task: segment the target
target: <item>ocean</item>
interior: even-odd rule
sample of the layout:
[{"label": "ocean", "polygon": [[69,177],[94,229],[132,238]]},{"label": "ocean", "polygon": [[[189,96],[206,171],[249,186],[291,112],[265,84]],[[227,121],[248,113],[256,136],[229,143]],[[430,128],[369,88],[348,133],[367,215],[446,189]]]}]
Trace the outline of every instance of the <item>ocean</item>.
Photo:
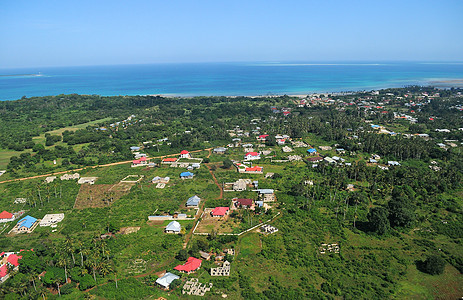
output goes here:
[{"label": "ocean", "polygon": [[251,96],[266,95],[296,95],[320,92],[340,92],[370,90],[392,87],[402,87],[410,85],[433,85],[443,87],[454,85],[463,86],[463,63],[392,62],[380,63],[371,62],[355,63],[287,63],[269,62],[271,63],[199,63],[99,66],[7,69],[0,69],[0,100],[15,100],[24,96],[29,97],[77,93],[78,94],[119,95],[144,95],[161,94],[167,96],[206,96],[213,95],[234,96],[247,95]]}]

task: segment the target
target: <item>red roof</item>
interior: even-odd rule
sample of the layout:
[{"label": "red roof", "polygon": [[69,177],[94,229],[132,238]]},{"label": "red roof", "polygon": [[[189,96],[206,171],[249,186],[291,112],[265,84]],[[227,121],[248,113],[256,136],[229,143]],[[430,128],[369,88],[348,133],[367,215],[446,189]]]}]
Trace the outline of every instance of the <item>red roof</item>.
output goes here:
[{"label": "red roof", "polygon": [[4,211],[0,213],[0,219],[11,219],[13,216],[13,214],[6,211]]},{"label": "red roof", "polygon": [[244,206],[252,206],[253,202],[253,200],[251,199],[236,199],[236,201],[239,205]]},{"label": "red roof", "polygon": [[15,254],[12,254],[8,256],[7,261],[11,264],[16,267],[17,266],[19,266],[19,264],[18,260],[22,258],[22,256],[19,256]]},{"label": "red roof", "polygon": [[177,265],[179,266],[174,267],[174,269],[179,271],[190,272],[196,270],[201,267],[202,260],[193,257],[189,257],[186,263],[182,265]]},{"label": "red roof", "polygon": [[182,154],[187,154],[190,153],[186,150],[183,150],[179,153]]},{"label": "red roof", "polygon": [[162,160],[165,162],[173,162],[177,161],[177,158],[166,158]]},{"label": "red roof", "polygon": [[250,153],[246,153],[246,156],[250,156],[248,155],[253,156],[259,156],[259,153],[255,152],[248,152]]},{"label": "red roof", "polygon": [[270,135],[267,134],[263,135],[259,135],[259,138],[265,138],[269,136]]},{"label": "red roof", "polygon": [[2,278],[8,274],[8,268],[6,264],[5,264],[1,266],[0,269],[0,278]]},{"label": "red roof", "polygon": [[212,215],[215,216],[222,216],[226,215],[226,214],[229,209],[229,207],[217,207],[212,211]]},{"label": "red roof", "polygon": [[262,171],[263,168],[258,166],[253,166],[255,167],[248,167],[244,170],[247,171]]},{"label": "red roof", "polygon": [[285,115],[287,115],[291,113],[286,111],[282,113]]}]

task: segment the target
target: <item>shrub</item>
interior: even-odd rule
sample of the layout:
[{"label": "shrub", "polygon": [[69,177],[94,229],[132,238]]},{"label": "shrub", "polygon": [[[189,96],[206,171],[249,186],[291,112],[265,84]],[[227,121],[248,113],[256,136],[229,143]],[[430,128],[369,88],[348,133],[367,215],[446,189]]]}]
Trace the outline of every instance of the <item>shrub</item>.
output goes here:
[{"label": "shrub", "polygon": [[433,255],[428,257],[424,262],[423,260],[421,267],[422,271],[432,275],[438,275],[443,273],[445,266],[446,262],[445,261],[442,257],[435,255]]}]

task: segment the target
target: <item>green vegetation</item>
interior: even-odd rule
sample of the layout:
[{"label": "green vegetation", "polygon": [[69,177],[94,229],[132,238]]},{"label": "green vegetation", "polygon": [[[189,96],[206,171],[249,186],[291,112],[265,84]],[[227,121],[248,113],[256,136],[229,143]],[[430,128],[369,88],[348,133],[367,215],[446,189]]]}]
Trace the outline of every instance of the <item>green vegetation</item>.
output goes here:
[{"label": "green vegetation", "polygon": [[[387,89],[375,94],[365,92],[337,95],[311,95],[302,99],[289,97],[237,98],[218,97],[170,98],[146,96],[112,97],[65,95],[0,102],[0,167],[8,170],[1,178],[0,211],[19,212],[41,219],[45,214],[64,213],[66,218],[54,228],[38,226],[32,233],[7,234],[17,222],[0,223],[0,251],[21,252],[20,266],[0,288],[2,298],[50,298],[143,299],[150,298],[185,299],[182,288],[187,279],[196,278],[202,283],[214,283],[206,296],[214,299],[226,294],[229,299],[301,299],[458,298],[462,292],[463,257],[461,249],[463,233],[463,162],[462,155],[463,127],[461,90],[437,90],[421,87],[408,87],[403,89]],[[203,161],[192,179],[182,180],[178,175],[187,169],[159,163],[165,156],[176,157],[184,149]],[[274,189],[276,201],[252,210],[233,207],[232,198],[259,199],[255,184],[261,189]],[[243,162],[245,151],[242,144],[252,144],[252,151],[262,152],[260,158],[251,165],[263,167],[263,174],[238,173],[233,163]],[[59,177],[52,183],[44,183],[45,174],[65,171],[85,177],[99,177],[94,185],[78,185],[75,180],[61,181]],[[172,270],[191,256],[200,258],[199,250],[211,254],[211,261],[204,260],[199,271],[188,275]],[[147,221],[150,215],[173,215],[186,214],[188,219],[178,220],[183,229],[180,234],[165,234],[164,229],[171,220]],[[231,262],[231,277],[213,277],[208,272],[219,265],[213,261],[218,256]],[[163,291],[154,282],[164,270],[182,277],[172,283],[170,291]],[[243,231],[271,219],[270,224],[278,229],[277,233],[263,234],[255,230],[239,235]],[[129,167],[136,152],[145,153],[156,166]],[[203,214],[204,208],[232,207],[231,213],[223,219]],[[218,189],[239,179],[249,179],[245,191],[222,191]],[[186,200],[195,194],[201,198],[199,210],[185,207]],[[155,176],[171,178],[163,189],[150,181]],[[128,175],[144,176],[138,183],[119,183]],[[226,154],[214,154],[211,149],[226,146]],[[299,156],[301,160],[274,162],[288,159],[288,155]],[[319,151],[313,155],[306,153],[309,145]],[[262,134],[270,135],[264,142],[256,139]],[[236,255],[224,254],[224,249],[234,249]],[[291,152],[283,152],[283,146],[291,147]],[[178,163],[191,162],[183,157]],[[141,148],[131,152],[132,145]]]}]

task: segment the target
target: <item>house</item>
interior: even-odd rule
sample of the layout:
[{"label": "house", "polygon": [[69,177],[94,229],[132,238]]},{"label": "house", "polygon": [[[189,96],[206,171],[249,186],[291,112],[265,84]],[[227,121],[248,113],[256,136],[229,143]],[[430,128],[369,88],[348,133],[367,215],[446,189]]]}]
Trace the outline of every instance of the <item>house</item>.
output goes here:
[{"label": "house", "polygon": [[346,150],[342,148],[338,148],[337,147],[336,152],[340,154],[345,154]]},{"label": "house", "polygon": [[142,157],[136,160],[133,160],[131,167],[135,167],[146,166],[147,164],[147,159],[146,157]]},{"label": "house", "polygon": [[310,157],[306,159],[308,160],[306,161],[314,163],[315,162],[323,160],[323,158],[318,156],[314,157]]},{"label": "house", "polygon": [[191,165],[192,169],[199,169],[201,165],[199,164],[201,163],[192,163]]},{"label": "house", "polygon": [[259,135],[257,139],[257,140],[261,141],[265,141],[266,139],[269,135],[267,134],[263,134],[265,135]]},{"label": "house", "polygon": [[181,226],[179,222],[175,221],[172,221],[166,226],[165,231],[166,233],[170,233],[179,234],[181,230]]},{"label": "house", "polygon": [[202,258],[206,260],[210,260],[211,255],[208,253],[203,251],[199,251],[199,253],[201,257]]},{"label": "house", "polygon": [[284,146],[282,149],[282,150],[284,153],[288,153],[293,151],[293,149],[287,146]]},{"label": "house", "polygon": [[164,164],[171,164],[176,162],[177,160],[177,158],[164,158],[161,163]]},{"label": "house", "polygon": [[180,175],[181,179],[192,179],[194,176],[194,174],[188,171],[186,172],[182,172]]},{"label": "house", "polygon": [[6,211],[4,211],[0,213],[0,223],[3,223],[12,221],[16,218],[15,217],[13,214]]},{"label": "house", "polygon": [[58,177],[54,176],[48,176],[50,177],[46,177],[44,181],[46,183],[51,183]]},{"label": "house", "polygon": [[98,178],[99,177],[82,177],[78,180],[78,184],[85,184],[87,183],[93,185]]},{"label": "house", "polygon": [[46,214],[40,222],[39,225],[40,227],[44,227],[49,226],[56,227],[56,224],[60,222],[64,219],[64,213],[60,213],[56,214]]},{"label": "house", "polygon": [[2,283],[8,279],[9,277],[9,266],[13,268],[16,272],[18,269],[19,265],[19,261],[22,257],[13,252],[2,252],[0,255],[0,283]]},{"label": "house", "polygon": [[169,289],[170,284],[175,280],[178,279],[180,279],[180,277],[172,273],[168,272],[166,274],[156,280],[156,284],[157,284],[163,288],[165,289]]},{"label": "house", "polygon": [[233,191],[244,191],[248,188],[247,187],[246,181],[242,179],[238,179],[234,184],[233,182]]},{"label": "house", "polygon": [[132,151],[136,151],[140,150],[140,147],[136,146],[131,146],[130,149]]},{"label": "house", "polygon": [[325,157],[324,160],[331,164],[331,163],[335,163],[336,162],[333,158],[327,157]]},{"label": "house", "polygon": [[311,155],[315,155],[317,152],[318,151],[314,148],[310,148],[306,151]]},{"label": "house", "polygon": [[374,164],[375,164],[379,162],[375,159],[371,158],[369,159],[369,163]]},{"label": "house", "polygon": [[388,161],[388,166],[400,166],[400,163],[396,161]]},{"label": "house", "polygon": [[198,207],[201,199],[196,195],[195,195],[191,197],[187,200],[186,204],[186,207]]},{"label": "house", "polygon": [[233,199],[233,203],[235,207],[240,208],[249,208],[253,209],[254,207],[253,199]]},{"label": "house", "polygon": [[65,174],[60,177],[60,180],[72,180],[77,179],[77,181],[80,177],[80,174],[79,173],[76,173],[72,174]]},{"label": "house", "polygon": [[180,158],[187,158],[187,159],[191,158],[191,156],[190,152],[189,152],[186,150],[182,150],[180,153]]},{"label": "house", "polygon": [[253,167],[245,167],[244,171],[240,171],[243,169],[239,169],[240,173],[257,174],[263,174],[263,167],[255,166]]},{"label": "house", "polygon": [[217,207],[212,210],[211,215],[214,217],[223,217],[227,215],[229,210],[229,207]]},{"label": "house", "polygon": [[274,190],[272,189],[258,189],[256,190],[258,193],[259,199],[265,202],[273,202],[277,199],[275,197]]},{"label": "house", "polygon": [[211,276],[229,276],[230,274],[230,262],[226,261],[225,261],[222,266],[223,267],[211,268]]},{"label": "house", "polygon": [[260,231],[265,234],[269,234],[274,233],[278,231],[278,229],[270,225],[266,224],[260,227]]},{"label": "house", "polygon": [[194,272],[201,267],[202,260],[193,257],[189,257],[186,262],[182,265],[177,265],[179,266],[174,267],[174,269],[182,273],[186,273],[189,274]]},{"label": "house", "polygon": [[247,154],[246,152],[244,159],[247,160],[255,160],[260,159],[260,153],[256,152],[248,152]]},{"label": "house", "polygon": [[152,179],[152,183],[162,183],[166,184],[170,181],[170,177],[161,177],[157,176]]},{"label": "house", "polygon": [[223,147],[220,147],[213,149],[213,152],[216,154],[223,154],[225,153],[227,149]]},{"label": "house", "polygon": [[30,233],[33,231],[38,224],[37,221],[37,219],[28,215],[20,220],[18,222],[15,226],[10,232],[21,233],[25,232]]}]

